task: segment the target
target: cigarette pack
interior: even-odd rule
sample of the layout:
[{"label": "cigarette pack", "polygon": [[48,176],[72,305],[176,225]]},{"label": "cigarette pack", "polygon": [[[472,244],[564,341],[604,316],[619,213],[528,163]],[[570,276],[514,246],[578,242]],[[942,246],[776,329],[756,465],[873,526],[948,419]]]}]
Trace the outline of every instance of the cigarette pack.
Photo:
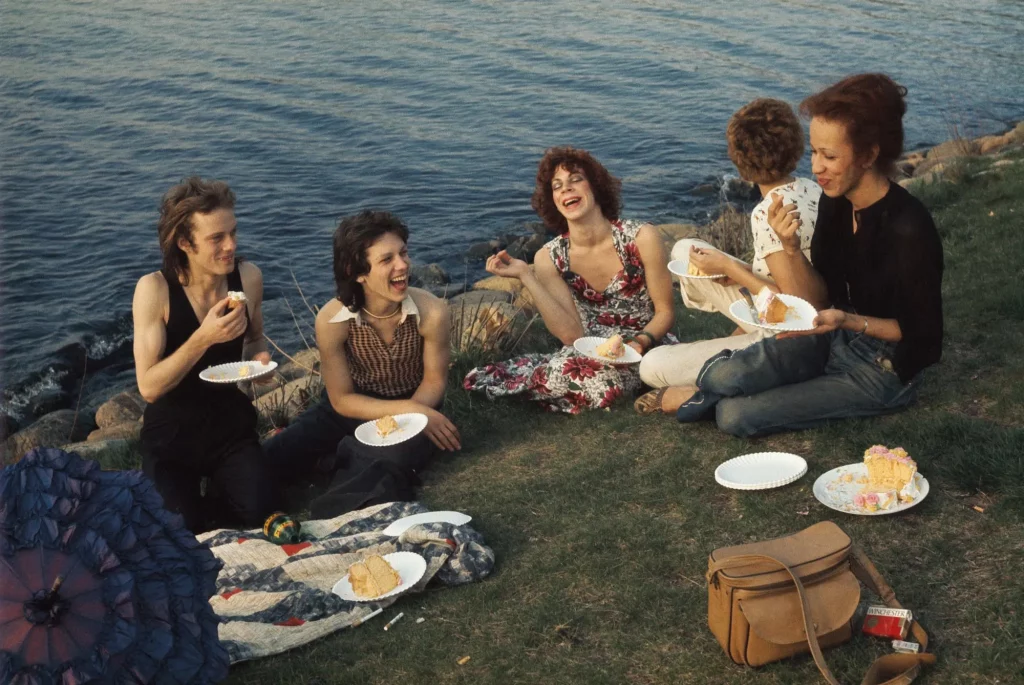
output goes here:
[{"label": "cigarette pack", "polygon": [[913,618],[911,610],[874,606],[867,609],[862,629],[865,634],[902,640],[906,637]]}]

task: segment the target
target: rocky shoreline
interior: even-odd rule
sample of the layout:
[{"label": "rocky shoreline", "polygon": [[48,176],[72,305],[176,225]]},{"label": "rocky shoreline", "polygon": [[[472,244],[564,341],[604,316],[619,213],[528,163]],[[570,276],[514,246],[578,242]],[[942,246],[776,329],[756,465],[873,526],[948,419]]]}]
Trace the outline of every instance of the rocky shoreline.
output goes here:
[{"label": "rocky shoreline", "polygon": [[[133,451],[139,437],[145,403],[136,388],[114,394],[93,411],[64,408],[48,412],[26,427],[20,427],[9,417],[0,413],[0,465],[15,462],[36,446],[56,446],[88,456],[119,448]],[[455,283],[439,264],[415,265],[410,282],[449,300],[452,316],[452,346],[457,352],[472,349],[497,349],[505,339],[519,329],[516,324],[535,314],[531,298],[517,280],[491,276],[472,283]],[[945,180],[956,181],[966,160],[982,156],[991,158],[994,167],[1015,162],[999,158],[1007,152],[1024,148],[1024,121],[1001,134],[951,140],[927,149],[906,153],[897,164],[900,185],[930,184]],[[252,385],[253,400],[266,433],[285,425],[322,392],[319,370],[319,353],[313,348],[291,355],[278,369],[271,385]],[[741,257],[749,245],[749,216],[728,204],[714,221],[702,226],[694,224],[662,224],[656,226],[668,252],[678,239],[700,236]],[[540,223],[527,224],[528,234],[504,234],[469,247],[465,258],[482,261],[503,248],[515,257],[531,262],[533,254],[551,237]],[[756,189],[748,183],[745,189],[732,190],[742,196],[756,197]]]}]

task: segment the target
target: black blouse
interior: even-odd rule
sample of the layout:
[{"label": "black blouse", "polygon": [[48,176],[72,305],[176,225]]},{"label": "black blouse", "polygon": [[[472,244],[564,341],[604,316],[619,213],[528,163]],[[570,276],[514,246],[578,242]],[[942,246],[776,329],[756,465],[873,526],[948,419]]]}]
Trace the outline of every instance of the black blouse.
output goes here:
[{"label": "black blouse", "polygon": [[858,231],[853,233],[852,205],[845,197],[831,198],[822,194],[811,247],[812,264],[825,280],[832,306],[867,316],[897,320],[903,336],[895,348],[893,366],[903,382],[909,382],[920,370],[940,360],[943,331],[941,284],[943,268],[942,246],[931,215],[921,202],[898,184],[891,183],[888,193],[879,201],[857,213]]}]

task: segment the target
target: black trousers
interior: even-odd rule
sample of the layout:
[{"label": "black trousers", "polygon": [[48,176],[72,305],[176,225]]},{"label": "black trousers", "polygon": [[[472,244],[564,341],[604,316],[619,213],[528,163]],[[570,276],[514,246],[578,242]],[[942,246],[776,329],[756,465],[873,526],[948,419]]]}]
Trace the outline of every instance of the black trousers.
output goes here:
[{"label": "black trousers", "polygon": [[393,501],[409,501],[415,498],[415,488],[420,482],[418,473],[428,466],[438,450],[423,432],[399,444],[383,447],[366,446],[353,437],[354,430],[364,421],[342,416],[335,411],[325,395],[320,402],[307,410],[283,431],[263,444],[272,475],[278,483],[291,483],[309,479],[318,471],[333,471],[334,475],[326,493],[310,502],[310,514],[315,519],[330,518],[375,504]]},{"label": "black trousers", "polygon": [[[148,406],[144,415],[142,432],[143,470],[163,497],[166,509],[182,514],[189,529],[196,534],[219,527],[258,527],[275,508],[278,498],[256,430],[256,413],[248,398],[238,392],[230,395],[219,394],[216,399],[186,406],[156,403]],[[206,495],[201,494],[201,482],[204,477],[208,479]]]}]

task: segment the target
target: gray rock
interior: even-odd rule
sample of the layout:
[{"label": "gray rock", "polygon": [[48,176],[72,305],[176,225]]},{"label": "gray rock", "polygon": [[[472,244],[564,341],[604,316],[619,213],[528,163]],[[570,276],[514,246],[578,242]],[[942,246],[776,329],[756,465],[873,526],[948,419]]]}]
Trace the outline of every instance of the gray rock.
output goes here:
[{"label": "gray rock", "polygon": [[136,422],[142,415],[147,404],[143,399],[138,391],[128,390],[115,395],[97,409],[95,420],[98,427],[103,429],[131,422]]},{"label": "gray rock", "polygon": [[287,381],[291,381],[309,374],[310,370],[319,371],[320,365],[320,359],[319,350],[315,348],[306,348],[292,355],[294,361],[288,361],[277,368],[277,373]]},{"label": "gray rock", "polygon": [[495,249],[489,241],[484,243],[476,243],[469,248],[466,253],[466,257],[472,260],[480,260],[485,259],[493,254]]},{"label": "gray rock", "polygon": [[101,454],[109,450],[122,450],[126,451],[134,445],[134,441],[126,439],[108,439],[110,440],[86,441],[64,445],[61,449],[67,452],[74,452],[83,458],[94,459]]},{"label": "gray rock", "polygon": [[526,240],[523,247],[526,254],[525,261],[533,263],[535,254],[552,238],[547,234],[539,234],[535,233]]},{"label": "gray rock", "polygon": [[527,261],[531,261],[532,255],[528,255],[525,246],[529,238],[525,236],[521,236],[510,242],[506,248],[509,255],[513,258]]},{"label": "gray rock", "polygon": [[10,436],[4,443],[4,463],[14,463],[31,450],[37,447],[60,447],[68,443],[84,440],[95,427],[90,416],[79,414],[76,421],[76,411],[69,409],[63,409],[47,414],[31,425]]},{"label": "gray rock", "polygon": [[87,442],[92,442],[117,439],[123,439],[138,440],[141,433],[142,425],[137,419],[119,424],[100,428],[91,432],[86,439]]},{"label": "gray rock", "polygon": [[449,276],[439,264],[432,263],[423,265],[414,265],[410,270],[410,284],[417,287],[443,285],[450,282]]}]

